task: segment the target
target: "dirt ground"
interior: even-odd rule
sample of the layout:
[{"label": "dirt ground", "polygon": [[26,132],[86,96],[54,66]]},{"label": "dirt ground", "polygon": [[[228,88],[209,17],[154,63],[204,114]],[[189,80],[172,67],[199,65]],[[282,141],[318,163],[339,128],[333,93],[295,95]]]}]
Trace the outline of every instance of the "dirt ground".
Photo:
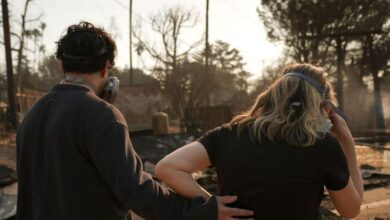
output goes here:
[{"label": "dirt ground", "polygon": [[[0,165],[4,165],[14,170],[16,170],[16,149],[15,138],[15,134],[4,135],[4,133],[0,139]],[[11,185],[3,188],[0,190],[5,194],[17,195],[17,183],[15,183]]]},{"label": "dirt ground", "polygon": [[379,188],[371,190],[365,191],[364,194],[364,199],[363,204],[361,208],[361,212],[359,216],[354,219],[359,220],[390,220],[390,186],[387,187]]},{"label": "dirt ground", "polygon": [[[390,220],[390,185],[379,188],[364,191],[364,200],[361,212],[359,216],[354,219],[359,220]],[[13,169],[16,169],[16,154],[15,133],[10,135],[1,137],[0,140],[0,164],[5,165]],[[2,189],[5,194],[17,194],[17,183]],[[369,156],[364,153],[362,153],[372,161],[373,155]],[[358,156],[360,161],[361,161],[364,156]]]},{"label": "dirt ground", "polygon": [[16,170],[16,148],[15,139],[16,135],[14,133],[10,134],[1,134],[0,132],[0,165],[4,165],[14,170]]}]

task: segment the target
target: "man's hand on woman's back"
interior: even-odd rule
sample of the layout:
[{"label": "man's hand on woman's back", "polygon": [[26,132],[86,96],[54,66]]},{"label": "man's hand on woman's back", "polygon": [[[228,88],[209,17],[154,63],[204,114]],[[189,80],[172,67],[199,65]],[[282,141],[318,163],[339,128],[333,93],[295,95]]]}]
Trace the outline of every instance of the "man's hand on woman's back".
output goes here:
[{"label": "man's hand on woman's back", "polygon": [[234,202],[237,200],[237,196],[217,196],[218,212],[218,220],[238,220],[238,218],[233,217],[235,216],[239,216],[244,217],[253,216],[253,211],[236,208],[227,207],[226,204],[229,204]]}]

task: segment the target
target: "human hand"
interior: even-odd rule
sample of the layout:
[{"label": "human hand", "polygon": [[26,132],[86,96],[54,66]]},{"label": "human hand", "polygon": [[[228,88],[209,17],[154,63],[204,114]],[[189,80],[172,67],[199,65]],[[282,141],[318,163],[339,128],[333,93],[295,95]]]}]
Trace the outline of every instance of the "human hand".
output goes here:
[{"label": "human hand", "polygon": [[334,110],[330,108],[327,112],[330,120],[333,125],[331,128],[331,132],[337,137],[340,138],[350,137],[351,135],[350,131],[345,120],[338,114]]},{"label": "human hand", "polygon": [[234,216],[243,216],[241,217],[247,216],[251,216],[253,215],[253,211],[236,208],[227,207],[226,204],[228,204],[232,203],[237,200],[237,196],[217,196],[216,199],[217,199],[218,209],[218,220],[239,220],[239,218],[235,218]]}]

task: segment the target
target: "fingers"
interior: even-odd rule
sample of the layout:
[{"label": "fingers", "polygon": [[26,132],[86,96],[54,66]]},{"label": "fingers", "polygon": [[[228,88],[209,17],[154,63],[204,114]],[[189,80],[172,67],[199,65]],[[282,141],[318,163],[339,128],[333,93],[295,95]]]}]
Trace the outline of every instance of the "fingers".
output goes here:
[{"label": "fingers", "polygon": [[329,114],[330,110],[331,110],[331,105],[330,107],[329,101],[324,101],[321,106],[322,106],[325,111]]},{"label": "fingers", "polygon": [[231,216],[251,216],[253,215],[253,211],[242,209],[236,208],[232,208],[224,206],[225,207],[221,207],[221,211],[224,215]]},{"label": "fingers", "polygon": [[253,211],[249,210],[241,209],[237,208],[233,208],[225,206],[225,204],[227,204],[235,202],[237,200],[237,196],[218,196],[216,197],[218,205],[219,220],[234,220],[239,219],[232,217],[235,216],[253,216]]},{"label": "fingers", "polygon": [[227,204],[235,202],[237,200],[237,196],[217,196],[216,198],[218,203]]},{"label": "fingers", "polygon": [[330,109],[328,115],[329,115],[329,119],[333,121],[334,120],[338,119],[339,117],[342,118],[332,109]]},{"label": "fingers", "polygon": [[218,220],[240,220],[237,218],[235,218],[227,216],[222,216],[221,218],[220,216]]},{"label": "fingers", "polygon": [[329,114],[328,112],[329,118],[332,122],[333,122],[337,120],[338,121],[345,121],[334,109],[330,109]]},{"label": "fingers", "polygon": [[329,104],[331,108],[330,110],[332,110],[327,113],[331,115],[329,116],[334,115],[335,117],[336,113],[338,117],[342,118],[342,120],[348,120],[348,118],[346,114],[342,111],[337,108],[332,102],[329,102]]}]

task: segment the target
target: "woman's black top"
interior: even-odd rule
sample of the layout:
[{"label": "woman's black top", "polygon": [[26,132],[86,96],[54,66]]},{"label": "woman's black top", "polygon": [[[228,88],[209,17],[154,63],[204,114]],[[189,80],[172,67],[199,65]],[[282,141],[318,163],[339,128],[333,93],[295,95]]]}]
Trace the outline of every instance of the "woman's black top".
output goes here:
[{"label": "woman's black top", "polygon": [[250,136],[250,127],[245,128],[238,136],[236,125],[231,129],[224,125],[208,132],[197,140],[206,148],[211,164],[216,167],[218,177],[219,195],[238,195],[238,200],[233,206],[254,210],[256,220],[266,220],[287,219],[308,220],[318,219],[318,209],[323,196],[324,186],[331,190],[339,190],[344,188],[349,180],[349,172],[346,158],[340,145],[336,138],[328,133],[322,138],[317,140],[313,146],[307,147],[292,146],[285,143],[274,143],[263,136],[261,143],[254,141]]}]

